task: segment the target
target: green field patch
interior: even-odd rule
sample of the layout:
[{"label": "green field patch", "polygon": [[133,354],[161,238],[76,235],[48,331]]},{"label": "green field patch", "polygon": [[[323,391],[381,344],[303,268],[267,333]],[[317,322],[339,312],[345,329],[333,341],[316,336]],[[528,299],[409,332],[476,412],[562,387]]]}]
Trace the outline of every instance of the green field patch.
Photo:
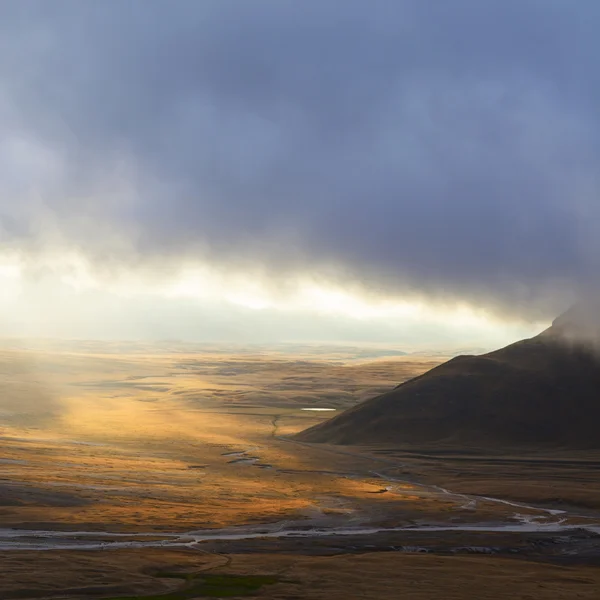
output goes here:
[{"label": "green field patch", "polygon": [[207,574],[172,572],[165,571],[155,573],[155,577],[179,579],[184,580],[184,587],[179,590],[165,593],[150,595],[120,596],[109,600],[187,600],[198,597],[217,598],[245,596],[252,595],[265,585],[271,585],[276,583],[280,580],[275,576],[253,575]]}]

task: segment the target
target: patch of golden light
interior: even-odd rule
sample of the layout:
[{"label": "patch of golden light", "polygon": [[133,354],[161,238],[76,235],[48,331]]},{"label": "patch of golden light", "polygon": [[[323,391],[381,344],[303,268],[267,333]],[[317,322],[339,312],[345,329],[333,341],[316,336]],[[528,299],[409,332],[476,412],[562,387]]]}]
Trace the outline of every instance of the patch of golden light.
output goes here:
[{"label": "patch of golden light", "polygon": [[245,444],[248,436],[257,434],[256,423],[235,420],[229,415],[209,414],[187,411],[182,407],[168,401],[164,402],[157,408],[152,405],[126,397],[112,398],[89,398],[84,397],[64,398],[66,410],[61,419],[61,428],[67,433],[77,433],[84,436],[99,439],[111,438],[116,441],[124,439],[146,440],[151,439],[173,439],[220,444]]},{"label": "patch of golden light", "polygon": [[383,299],[368,299],[356,292],[350,292],[344,288],[320,284],[301,278],[288,286],[285,293],[275,293],[266,281],[244,275],[216,273],[207,268],[186,271],[164,291],[165,295],[172,297],[205,298],[210,297],[224,300],[232,304],[258,310],[271,309],[284,312],[305,311],[329,314],[338,314],[358,319],[379,318],[394,316],[416,318],[427,309],[422,303],[403,301],[391,301]]},{"label": "patch of golden light", "polygon": [[[416,375],[439,361],[411,360],[372,364],[346,363],[343,352],[310,360],[285,354],[227,354],[222,351],[190,353],[175,345],[170,352],[161,345],[139,344],[124,354],[119,343],[75,342],[56,346],[42,344],[34,349],[0,350],[0,407],[7,411],[3,437],[0,473],[28,498],[39,497],[39,502],[14,503],[2,509],[4,526],[52,521],[86,526],[127,529],[175,528],[179,530],[313,517],[321,512],[328,514],[394,508],[403,519],[406,510],[421,511],[424,503],[413,502],[414,491],[381,494],[382,483],[372,477],[370,460],[334,454],[288,442],[279,438],[322,421],[327,415],[302,411],[302,406],[334,403],[340,410],[357,400],[343,389],[349,382],[360,395],[391,387],[400,379]],[[59,502],[46,504],[56,496]]]}]

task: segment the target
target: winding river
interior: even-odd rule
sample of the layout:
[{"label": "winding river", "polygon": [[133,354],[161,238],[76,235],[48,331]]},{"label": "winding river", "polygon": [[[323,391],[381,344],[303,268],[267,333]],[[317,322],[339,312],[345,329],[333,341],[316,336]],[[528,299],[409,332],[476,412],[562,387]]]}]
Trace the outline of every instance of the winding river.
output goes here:
[{"label": "winding river", "polygon": [[565,511],[531,506],[502,499],[456,493],[441,487],[404,481],[373,472],[375,476],[391,484],[400,483],[418,487],[431,496],[446,500],[450,497],[455,499],[459,508],[475,508],[478,502],[487,502],[503,504],[527,513],[516,512],[509,516],[509,522],[492,522],[473,524],[454,524],[432,523],[390,528],[359,526],[351,527],[339,526],[331,527],[317,526],[309,521],[286,521],[262,526],[196,530],[186,532],[118,533],[91,531],[54,531],[0,528],[0,550],[97,550],[123,548],[166,547],[186,547],[191,548],[208,541],[229,541],[268,538],[316,538],[328,536],[367,536],[384,532],[405,532],[413,534],[419,532],[469,532],[490,533],[495,532],[518,533],[550,533],[563,534],[580,530],[600,535],[600,519],[590,516],[570,515]]}]

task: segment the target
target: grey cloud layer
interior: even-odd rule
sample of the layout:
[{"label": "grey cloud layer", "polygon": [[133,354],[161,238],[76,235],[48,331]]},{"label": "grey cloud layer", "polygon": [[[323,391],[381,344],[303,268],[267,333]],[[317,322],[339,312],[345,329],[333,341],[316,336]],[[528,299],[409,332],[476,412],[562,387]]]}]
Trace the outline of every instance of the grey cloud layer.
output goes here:
[{"label": "grey cloud layer", "polygon": [[6,243],[27,248],[55,238],[46,229],[99,258],[152,260],[200,255],[239,265],[258,263],[277,272],[329,269],[385,292],[414,292],[464,299],[505,310],[522,311],[526,302],[537,301],[542,311],[557,298],[597,283],[600,260],[600,206],[597,168],[600,155],[600,44],[597,40],[600,6],[593,0],[455,0],[451,2],[412,0],[251,0],[102,0],[7,1],[0,4],[0,121],[6,140],[0,143],[0,198]]}]

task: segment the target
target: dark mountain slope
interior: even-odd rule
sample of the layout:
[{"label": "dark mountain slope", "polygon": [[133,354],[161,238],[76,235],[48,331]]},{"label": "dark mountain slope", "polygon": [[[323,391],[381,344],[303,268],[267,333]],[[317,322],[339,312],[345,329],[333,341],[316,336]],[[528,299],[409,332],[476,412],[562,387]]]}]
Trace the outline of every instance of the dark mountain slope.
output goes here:
[{"label": "dark mountain slope", "polygon": [[426,444],[443,442],[482,446],[541,445],[600,448],[600,360],[590,347],[565,341],[564,331],[569,313],[565,313],[548,330],[537,336],[481,356],[459,356],[401,385],[389,392],[356,406],[332,419],[298,434],[296,438],[303,441],[341,444],[406,443]]}]

